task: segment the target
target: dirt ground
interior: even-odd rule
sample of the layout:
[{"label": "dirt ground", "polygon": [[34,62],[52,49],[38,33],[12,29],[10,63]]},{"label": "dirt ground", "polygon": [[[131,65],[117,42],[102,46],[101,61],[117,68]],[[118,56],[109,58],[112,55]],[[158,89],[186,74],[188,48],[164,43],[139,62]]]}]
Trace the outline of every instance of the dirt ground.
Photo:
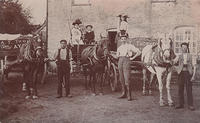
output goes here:
[{"label": "dirt ground", "polygon": [[[9,94],[9,95],[0,100],[0,110],[1,114],[0,119],[0,123],[66,123],[130,123],[200,123],[200,86],[198,85],[193,86],[194,103],[196,110],[194,111],[187,110],[187,106],[183,109],[176,110],[171,107],[159,107],[158,100],[159,102],[159,95],[158,91],[154,91],[154,96],[142,96],[141,90],[135,87],[132,93],[135,100],[130,102],[125,99],[117,99],[121,92],[112,92],[108,85],[104,90],[104,95],[92,96],[90,90],[85,90],[84,85],[83,79],[79,76],[73,77],[71,82],[72,84],[71,92],[74,98],[67,98],[65,97],[60,99],[54,98],[56,97],[57,79],[55,75],[49,75],[46,80],[46,85],[39,85],[39,99],[35,100],[27,99],[29,100],[24,99],[26,93],[21,91],[21,78],[18,74],[18,76],[11,76],[9,80],[6,83],[6,88]],[[175,102],[177,101],[177,85],[173,84],[172,87],[172,95]],[[5,112],[6,106],[9,111]]]}]

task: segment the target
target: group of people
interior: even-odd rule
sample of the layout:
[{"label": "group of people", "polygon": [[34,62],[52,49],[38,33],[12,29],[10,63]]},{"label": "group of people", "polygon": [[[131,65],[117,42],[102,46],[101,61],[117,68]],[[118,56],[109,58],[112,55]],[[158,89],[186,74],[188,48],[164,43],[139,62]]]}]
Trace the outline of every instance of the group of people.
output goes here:
[{"label": "group of people", "polygon": [[75,44],[91,44],[95,42],[95,34],[93,30],[93,26],[92,25],[88,25],[84,28],[86,29],[82,29],[80,28],[80,24],[82,24],[82,23],[78,18],[76,21],[71,24],[74,26],[71,30],[71,36],[72,42],[70,42],[74,45]]},{"label": "group of people", "polygon": [[[120,77],[120,81],[122,88],[122,92],[120,96],[119,95],[119,99],[126,98],[130,101],[132,100],[131,89],[131,79],[130,81],[131,73],[131,60],[135,59],[137,56],[141,55],[141,51],[136,47],[132,44],[128,42],[128,38],[129,38],[127,31],[128,29],[128,25],[127,20],[128,16],[124,16],[120,15],[119,32],[116,38],[118,38],[118,43],[121,45],[117,48],[118,68]],[[178,87],[179,105],[176,106],[176,109],[184,108],[184,86],[186,86],[187,97],[188,105],[190,110],[194,110],[193,102],[192,87],[192,81],[190,80],[194,80],[198,73],[197,73],[196,69],[192,69],[194,68],[192,64],[192,57],[190,53],[189,52],[189,44],[187,43],[182,43],[181,46],[182,52],[178,58],[177,66],[178,80]],[[72,96],[70,93],[70,75],[73,71],[72,60],[73,60],[72,56],[72,52],[70,48],[68,48],[68,45],[66,40],[61,40],[60,42],[60,46],[55,53],[54,58],[56,62],[57,66],[58,76],[57,98],[61,98],[63,95],[62,88],[64,85],[65,89],[65,96],[71,98]],[[75,44],[81,44],[81,40],[82,34],[79,28],[80,21],[75,21],[73,24],[74,26],[72,30],[72,43]],[[92,31],[92,26],[87,24],[86,29],[87,27],[87,32],[85,33],[85,37],[82,43],[86,44],[90,44],[95,41],[94,40],[95,36],[94,35],[94,31]],[[200,63],[200,60],[198,60],[197,63]]]}]

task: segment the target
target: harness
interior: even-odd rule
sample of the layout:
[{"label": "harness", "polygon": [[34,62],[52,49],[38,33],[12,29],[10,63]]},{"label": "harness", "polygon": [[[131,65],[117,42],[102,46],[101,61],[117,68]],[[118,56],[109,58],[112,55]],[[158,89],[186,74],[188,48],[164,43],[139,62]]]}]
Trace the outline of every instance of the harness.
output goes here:
[{"label": "harness", "polygon": [[[97,53],[97,46],[94,47],[93,56],[89,57],[88,58],[89,61],[91,66],[95,65],[95,63],[99,63],[103,64],[103,62],[101,58],[98,58]],[[105,47],[103,51],[106,49]]]},{"label": "harness", "polygon": [[[164,50],[159,50],[159,49],[155,51],[154,52],[153,59],[149,61],[152,63],[149,65],[145,65],[147,68],[152,67],[154,71],[156,71],[155,68],[155,67],[159,67],[166,68],[166,72],[168,73],[169,72],[169,68],[172,67],[172,64],[168,63],[165,63],[162,56],[165,51],[166,50],[162,51]],[[170,56],[170,61],[172,59]],[[171,54],[171,51],[170,52]]]}]

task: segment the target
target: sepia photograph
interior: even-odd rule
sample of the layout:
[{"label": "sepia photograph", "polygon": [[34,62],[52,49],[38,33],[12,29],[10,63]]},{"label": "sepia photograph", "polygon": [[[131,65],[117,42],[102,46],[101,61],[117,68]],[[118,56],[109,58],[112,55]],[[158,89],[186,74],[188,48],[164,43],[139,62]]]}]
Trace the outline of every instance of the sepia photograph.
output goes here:
[{"label": "sepia photograph", "polygon": [[200,8],[200,0],[0,0],[0,123],[200,123]]}]

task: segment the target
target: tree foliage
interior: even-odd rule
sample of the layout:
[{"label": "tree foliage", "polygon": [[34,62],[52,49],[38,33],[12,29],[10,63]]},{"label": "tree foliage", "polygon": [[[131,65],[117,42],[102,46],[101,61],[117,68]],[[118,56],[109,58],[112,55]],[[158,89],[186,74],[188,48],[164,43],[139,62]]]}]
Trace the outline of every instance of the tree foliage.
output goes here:
[{"label": "tree foliage", "polygon": [[23,9],[22,4],[17,0],[0,0],[0,33],[5,33],[16,34],[18,33],[23,34],[27,34],[31,32],[32,30],[32,26],[30,22],[31,17],[30,15],[30,11],[28,10]]}]

